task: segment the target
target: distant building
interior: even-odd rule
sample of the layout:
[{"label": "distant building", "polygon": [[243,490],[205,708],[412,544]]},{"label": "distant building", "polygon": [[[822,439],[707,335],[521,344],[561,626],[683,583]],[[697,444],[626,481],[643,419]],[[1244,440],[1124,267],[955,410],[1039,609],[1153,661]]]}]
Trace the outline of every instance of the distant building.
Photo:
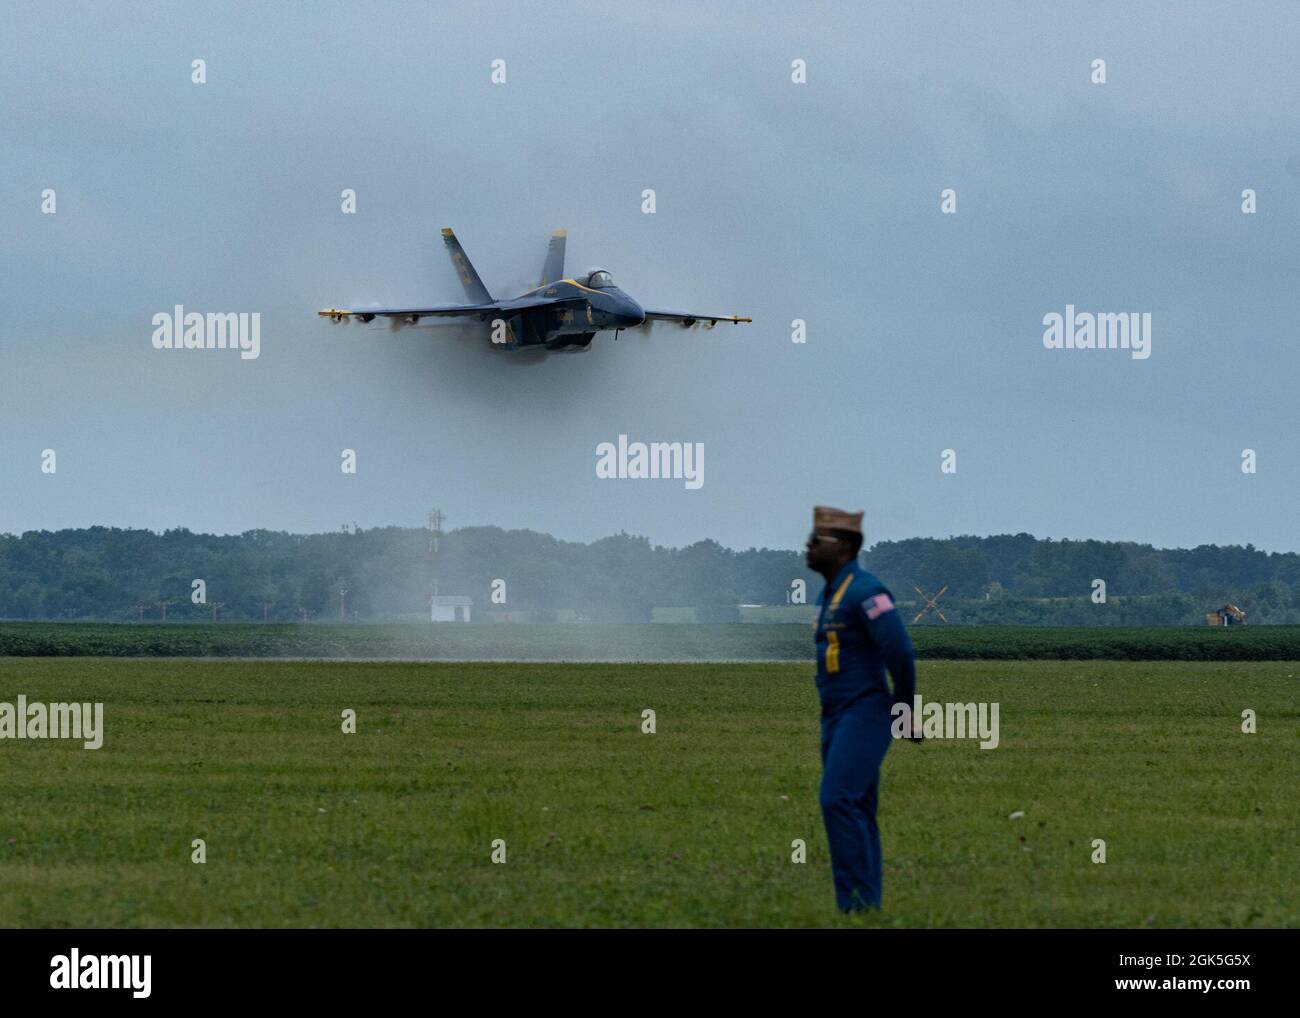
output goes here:
[{"label": "distant building", "polygon": [[431,616],[431,622],[469,622],[473,598],[466,596],[449,595],[432,597]]}]

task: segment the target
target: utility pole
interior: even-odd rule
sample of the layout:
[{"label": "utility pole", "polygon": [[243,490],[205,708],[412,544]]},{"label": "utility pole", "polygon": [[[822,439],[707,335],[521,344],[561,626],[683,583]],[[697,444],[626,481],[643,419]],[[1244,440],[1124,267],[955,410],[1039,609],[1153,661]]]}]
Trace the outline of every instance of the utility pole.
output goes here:
[{"label": "utility pole", "polygon": [[346,620],[345,605],[345,600],[348,590],[340,584],[339,594],[340,598],[339,618],[341,622]]},{"label": "utility pole", "polygon": [[429,546],[430,564],[430,571],[432,590],[430,605],[434,604],[431,598],[436,598],[438,591],[438,584],[436,558],[442,534],[442,528],[445,518],[440,509],[436,508],[429,512],[427,517],[430,534]]},{"label": "utility pole", "polygon": [[142,603],[137,603],[136,607],[137,613],[137,621],[142,623],[143,617],[143,612],[145,605]]},{"label": "utility pole", "polygon": [[213,616],[213,621],[215,624],[218,620],[218,612],[221,607],[224,607],[224,604],[219,602],[214,602],[212,606]]},{"label": "utility pole", "polygon": [[167,615],[167,607],[169,602],[165,601],[161,601],[157,603],[161,610],[161,620],[165,623]]},{"label": "utility pole", "polygon": [[268,613],[269,607],[274,603],[265,601],[260,604],[263,608],[263,619],[264,623],[268,621]]}]

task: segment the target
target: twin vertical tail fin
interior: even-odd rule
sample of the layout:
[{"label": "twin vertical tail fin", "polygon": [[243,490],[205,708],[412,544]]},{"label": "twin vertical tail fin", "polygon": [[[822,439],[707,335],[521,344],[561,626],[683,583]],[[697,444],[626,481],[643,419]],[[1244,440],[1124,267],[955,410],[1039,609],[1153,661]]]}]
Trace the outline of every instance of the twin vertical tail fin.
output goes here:
[{"label": "twin vertical tail fin", "polygon": [[452,261],[470,302],[474,304],[492,303],[492,298],[461,246],[452,229],[444,228],[441,232]]},{"label": "twin vertical tail fin", "polygon": [[539,286],[545,286],[564,278],[564,268],[566,237],[566,232],[563,228],[554,232],[550,240]]},{"label": "twin vertical tail fin", "polygon": [[[491,303],[493,299],[482,282],[451,228],[444,228],[441,232],[453,264],[471,303],[476,304]],[[539,286],[545,286],[564,278],[565,251],[567,235],[564,229],[554,231],[550,240]]]}]

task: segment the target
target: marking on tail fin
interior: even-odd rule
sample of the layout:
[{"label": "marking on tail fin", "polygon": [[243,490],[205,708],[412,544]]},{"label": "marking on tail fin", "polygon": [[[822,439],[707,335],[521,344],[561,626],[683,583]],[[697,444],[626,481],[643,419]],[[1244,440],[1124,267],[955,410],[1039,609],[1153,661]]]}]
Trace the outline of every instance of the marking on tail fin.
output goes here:
[{"label": "marking on tail fin", "polygon": [[565,251],[567,232],[563,229],[558,229],[552,234],[542,272],[539,288],[563,278],[564,270]]},{"label": "marking on tail fin", "polygon": [[493,300],[464,251],[451,228],[443,228],[441,232],[453,264],[465,290],[467,296],[472,303],[478,304],[489,303]]}]

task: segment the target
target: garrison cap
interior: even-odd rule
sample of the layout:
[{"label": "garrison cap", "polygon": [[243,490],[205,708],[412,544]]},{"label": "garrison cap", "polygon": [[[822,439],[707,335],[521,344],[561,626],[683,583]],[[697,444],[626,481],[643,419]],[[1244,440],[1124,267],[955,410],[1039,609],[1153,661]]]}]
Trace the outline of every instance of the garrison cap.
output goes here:
[{"label": "garrison cap", "polygon": [[815,506],[814,511],[814,529],[829,529],[862,534],[862,522],[864,511],[853,513],[840,509],[824,506]]}]

